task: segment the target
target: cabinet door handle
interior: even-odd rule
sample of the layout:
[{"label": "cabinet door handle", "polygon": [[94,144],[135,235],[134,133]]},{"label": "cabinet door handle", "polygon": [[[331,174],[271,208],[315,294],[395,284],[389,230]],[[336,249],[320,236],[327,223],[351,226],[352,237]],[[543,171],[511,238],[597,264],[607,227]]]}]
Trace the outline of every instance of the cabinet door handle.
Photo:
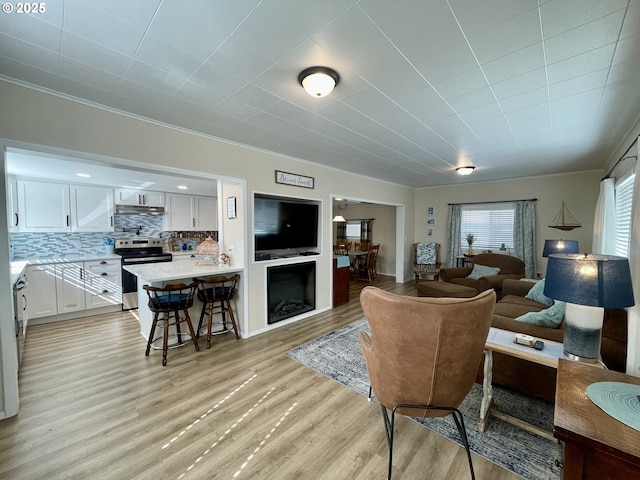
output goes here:
[{"label": "cabinet door handle", "polygon": [[192,218],[192,227],[195,227],[196,226],[195,222],[195,218]]},{"label": "cabinet door handle", "polygon": [[104,294],[105,294],[109,293],[109,290],[106,290],[106,289],[101,292]]},{"label": "cabinet door handle", "polygon": [[18,213],[13,214],[15,215],[15,225],[13,225],[17,227],[19,224],[19,217]]},{"label": "cabinet door handle", "polygon": [[84,275],[83,268],[80,268],[79,271],[80,275],[80,279],[82,280],[84,279]]},{"label": "cabinet door handle", "polygon": [[143,204],[142,195],[138,194],[138,204],[141,205]]},{"label": "cabinet door handle", "polygon": [[146,205],[146,198],[145,194],[143,194],[141,195],[142,201],[142,205]]},{"label": "cabinet door handle", "polygon": [[105,277],[103,276],[107,276],[110,274],[106,272],[102,272],[101,275],[101,276]]},{"label": "cabinet door handle", "polygon": [[114,219],[112,215],[110,218],[110,226],[113,227],[114,225]]},{"label": "cabinet door handle", "polygon": [[70,225],[70,216],[68,215],[66,215],[66,226],[69,227]]},{"label": "cabinet door handle", "polygon": [[104,260],[103,260],[101,261],[100,262],[101,265],[106,265],[108,262]]}]

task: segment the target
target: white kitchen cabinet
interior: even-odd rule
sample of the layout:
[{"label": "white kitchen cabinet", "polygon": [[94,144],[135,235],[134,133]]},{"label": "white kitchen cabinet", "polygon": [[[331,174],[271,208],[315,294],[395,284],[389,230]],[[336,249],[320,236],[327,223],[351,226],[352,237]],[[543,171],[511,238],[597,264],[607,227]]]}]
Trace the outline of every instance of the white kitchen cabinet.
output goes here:
[{"label": "white kitchen cabinet", "polygon": [[61,263],[55,265],[56,279],[57,314],[61,314],[79,311],[85,309],[85,290],[83,264],[81,261],[77,263]]},{"label": "white kitchen cabinet", "polygon": [[106,306],[122,304],[122,284],[121,261],[110,259],[108,260],[85,261],[84,266],[85,274],[84,278],[85,292],[85,303],[86,309],[96,308]]},{"label": "white kitchen cabinet", "polygon": [[7,204],[8,212],[7,211],[8,219],[8,227],[10,232],[15,232],[19,231],[19,219],[20,221],[18,205],[18,192],[17,179],[10,175],[8,178]]},{"label": "white kitchen cabinet", "polygon": [[65,184],[25,181],[18,180],[18,208],[21,218],[19,229],[23,232],[69,232],[71,223],[70,214],[69,186]]},{"label": "white kitchen cabinet", "polygon": [[113,189],[106,187],[101,187],[78,185],[72,185],[70,188],[70,196],[72,209],[71,220],[71,230],[77,232],[106,232],[114,230],[113,206]]},{"label": "white kitchen cabinet", "polygon": [[46,265],[33,265],[27,267],[26,273],[29,284],[26,290],[27,304],[27,314],[29,319],[51,316],[57,314],[56,279],[54,263]]},{"label": "white kitchen cabinet", "polygon": [[167,224],[168,230],[181,231],[190,231],[195,230],[195,214],[194,199],[192,195],[172,194],[166,194],[166,208]]},{"label": "white kitchen cabinet", "polygon": [[113,194],[111,188],[79,185],[72,185],[42,182],[24,181],[18,180],[18,210],[20,214],[19,232],[108,232],[114,230],[113,221]]},{"label": "white kitchen cabinet", "polygon": [[216,197],[196,196],[195,198],[196,230],[206,231],[211,230],[217,230],[217,201]]},{"label": "white kitchen cabinet", "polygon": [[166,201],[167,229],[175,231],[192,231],[217,230],[216,197],[196,196],[180,194],[167,194]]},{"label": "white kitchen cabinet", "polygon": [[161,207],[165,207],[165,196],[164,192],[151,191],[136,189],[116,189],[115,194],[115,203],[118,205],[139,205]]}]

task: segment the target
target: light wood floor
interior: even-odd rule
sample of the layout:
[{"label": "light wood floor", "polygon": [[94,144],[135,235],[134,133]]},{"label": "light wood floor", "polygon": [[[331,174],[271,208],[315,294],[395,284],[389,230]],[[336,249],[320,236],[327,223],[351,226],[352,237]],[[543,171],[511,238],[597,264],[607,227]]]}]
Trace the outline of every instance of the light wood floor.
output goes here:
[{"label": "light wood floor", "polygon": [[[144,356],[145,342],[139,334],[136,319],[128,312],[30,327],[20,377],[20,415],[0,422],[0,479],[206,479],[386,479],[387,447],[379,405],[284,356],[285,351],[362,317],[357,294],[364,284],[352,283],[351,302],[333,310],[249,339],[236,341],[232,335],[214,337],[213,347],[196,352],[191,346],[170,350],[167,367],[161,367],[161,352],[153,350],[148,358]],[[394,479],[466,479],[470,477],[463,448],[404,418],[398,418],[394,454]],[[512,480],[520,477],[473,455],[478,480]],[[414,295],[414,284],[396,285],[391,277],[381,277],[374,283],[385,290]],[[466,428],[475,428],[475,419],[469,418]]]}]

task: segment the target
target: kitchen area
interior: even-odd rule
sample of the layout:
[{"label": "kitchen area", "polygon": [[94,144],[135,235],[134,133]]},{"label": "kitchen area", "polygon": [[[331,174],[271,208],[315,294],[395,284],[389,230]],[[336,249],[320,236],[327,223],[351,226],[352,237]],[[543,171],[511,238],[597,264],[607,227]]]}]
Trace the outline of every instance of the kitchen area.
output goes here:
[{"label": "kitchen area", "polygon": [[[107,166],[19,151],[6,153],[7,210],[17,365],[18,370],[23,355],[29,326],[51,322],[67,321],[82,317],[127,311],[138,314],[140,284],[134,272],[141,267],[149,265],[161,266],[161,271],[170,271],[179,264],[182,271],[199,263],[197,249],[199,244],[209,238],[219,243],[220,253],[226,253],[227,269],[242,273],[244,260],[235,252],[244,250],[243,239],[231,228],[230,243],[224,244],[220,219],[222,209],[217,196],[223,188],[234,193],[241,190],[241,185],[216,180],[143,171],[111,165]],[[148,336],[148,324],[141,324],[140,336]],[[195,269],[198,274],[207,275],[211,269]],[[239,305],[239,319],[245,307]],[[3,363],[8,354],[3,347]]]}]

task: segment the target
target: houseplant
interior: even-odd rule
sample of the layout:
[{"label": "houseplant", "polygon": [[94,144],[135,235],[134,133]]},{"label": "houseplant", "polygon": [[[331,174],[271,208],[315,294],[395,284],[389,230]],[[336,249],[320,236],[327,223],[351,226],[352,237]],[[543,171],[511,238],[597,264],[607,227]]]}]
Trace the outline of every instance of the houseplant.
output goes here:
[{"label": "houseplant", "polygon": [[473,250],[472,246],[475,239],[475,237],[473,234],[469,233],[466,236],[466,240],[468,244],[468,255],[472,255],[473,254]]}]

